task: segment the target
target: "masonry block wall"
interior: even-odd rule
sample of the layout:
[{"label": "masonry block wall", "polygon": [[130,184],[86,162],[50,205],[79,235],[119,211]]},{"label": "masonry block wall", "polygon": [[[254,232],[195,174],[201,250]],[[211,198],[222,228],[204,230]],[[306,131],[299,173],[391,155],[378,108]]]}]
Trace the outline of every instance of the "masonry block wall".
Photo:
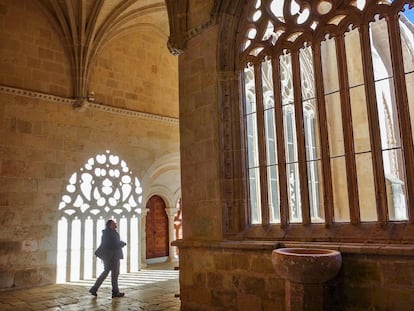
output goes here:
[{"label": "masonry block wall", "polygon": [[[284,280],[280,279],[274,271],[271,260],[271,249],[265,249],[262,244],[261,249],[253,249],[246,247],[238,249],[232,249],[227,246],[217,248],[217,243],[207,243],[202,247],[198,246],[180,248],[180,295],[182,302],[182,310],[217,311],[285,311],[285,287]],[[357,254],[353,251],[342,251],[343,265],[337,277],[326,284],[325,289],[329,298],[329,310],[336,311],[343,311],[347,310],[360,311],[372,310],[383,311],[392,310],[407,311],[412,310],[414,291],[412,281],[414,266],[412,259],[403,255]],[[256,247],[260,247],[259,241]]]},{"label": "masonry block wall", "polygon": [[129,33],[110,42],[101,53],[92,69],[90,91],[94,91],[97,102],[102,102],[106,105],[171,117],[178,118],[178,78],[177,57],[171,55],[166,47],[167,38],[154,35],[154,30],[146,30]]},{"label": "masonry block wall", "polygon": [[219,311],[227,311],[284,310],[284,281],[278,278],[274,272],[271,260],[271,251],[239,249],[241,250],[213,248],[188,248],[180,249],[180,295],[182,303],[182,310]]},{"label": "masonry block wall", "polygon": [[[133,173],[140,178],[153,160],[168,152],[178,148],[177,125],[161,125],[157,122],[119,115],[115,117],[111,113],[92,110],[81,112],[74,110],[71,105],[24,97],[17,95],[0,95],[1,119],[0,133],[1,137],[0,150],[1,157],[0,166],[0,215],[2,226],[0,244],[0,287],[5,288],[42,284],[55,282],[57,225],[57,212],[61,197],[70,176],[84,165],[89,158],[109,150],[124,159]],[[152,144],[140,144],[140,137],[151,137]],[[159,133],[158,137],[150,133]]]},{"label": "masonry block wall", "polygon": [[[124,160],[133,174],[141,180],[155,161],[166,156],[179,153],[178,110],[177,59],[169,53],[165,45],[166,38],[148,38],[148,31],[130,36],[117,38],[115,42],[109,44],[97,58],[91,74],[90,90],[96,93],[96,103],[117,108],[124,108],[125,113],[109,109],[74,109],[71,99],[73,86],[69,59],[60,38],[34,1],[23,1],[1,0],[0,5],[0,212],[0,289],[20,288],[56,282],[57,218],[58,207],[70,176],[84,165],[88,159],[109,150]],[[161,118],[142,117],[132,111],[156,114]],[[172,122],[163,120],[162,116],[171,117]],[[172,185],[177,189],[180,185]]]},{"label": "masonry block wall", "polygon": [[11,86],[18,86],[25,89],[54,94],[60,96],[70,96],[72,90],[71,75],[68,56],[65,53],[61,40],[41,11],[35,1],[16,1],[4,0],[0,2],[0,36],[1,40],[0,49],[0,84]]},{"label": "masonry block wall", "polygon": [[380,254],[367,254],[343,253],[343,266],[337,279],[331,310],[377,310],[381,311],[392,310],[411,311],[414,301],[414,285],[412,281],[414,273],[414,263],[412,256],[408,256],[390,251],[388,255]]}]

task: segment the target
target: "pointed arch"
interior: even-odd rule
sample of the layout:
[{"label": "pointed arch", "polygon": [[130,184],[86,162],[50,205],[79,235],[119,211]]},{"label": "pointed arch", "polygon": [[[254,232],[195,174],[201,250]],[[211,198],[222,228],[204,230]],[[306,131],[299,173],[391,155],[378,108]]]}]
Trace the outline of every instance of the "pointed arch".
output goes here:
[{"label": "pointed arch", "polygon": [[[326,228],[311,238],[323,239],[342,225],[357,224],[369,230],[380,224],[393,226],[413,222],[413,213],[409,203],[413,196],[411,184],[413,175],[412,101],[407,97],[412,92],[406,88],[412,80],[412,57],[408,46],[412,46],[413,28],[406,15],[413,10],[412,1],[364,1],[340,2],[316,1],[310,3],[291,0],[281,1],[267,1],[253,0],[248,2],[234,1],[220,7],[222,16],[219,21],[217,58],[218,70],[218,101],[220,105],[220,133],[222,180],[224,232],[230,236],[243,232],[244,236],[288,239],[290,234],[309,238],[303,225],[315,227],[324,222]],[[292,188],[300,190],[293,203]],[[297,149],[289,153],[291,140]],[[269,121],[273,121],[274,131],[269,131]],[[340,240],[349,236],[345,233],[336,237]],[[275,208],[274,203],[280,205],[280,216]],[[388,165],[397,173],[389,175]],[[286,129],[289,124],[292,134],[288,136]],[[269,152],[275,153],[277,157],[269,158]],[[286,79],[286,73],[290,73],[292,79]],[[382,77],[377,71],[384,68]],[[289,55],[290,62],[282,62]],[[251,153],[256,157],[252,162]],[[290,159],[291,154],[298,156]]]},{"label": "pointed arch", "polygon": [[84,165],[71,175],[66,186],[58,208],[59,219],[58,226],[57,275],[57,282],[63,282],[95,277],[98,269],[102,269],[101,263],[94,257],[93,252],[100,243],[100,233],[107,219],[115,219],[119,225],[119,232],[123,240],[128,243],[124,251],[125,259],[121,264],[121,271],[125,272],[138,271],[139,267],[139,258],[140,226],[142,195],[143,190],[139,180],[130,169],[125,161],[107,149],[106,151],[89,158]]}]

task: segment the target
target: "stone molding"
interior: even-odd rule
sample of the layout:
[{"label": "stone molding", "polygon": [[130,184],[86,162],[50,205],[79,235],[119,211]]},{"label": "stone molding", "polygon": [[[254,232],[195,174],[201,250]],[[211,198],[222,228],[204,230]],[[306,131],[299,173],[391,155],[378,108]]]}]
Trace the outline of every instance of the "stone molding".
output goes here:
[{"label": "stone molding", "polygon": [[225,240],[221,241],[199,240],[188,240],[180,239],[172,242],[172,246],[176,246],[181,249],[188,248],[215,248],[220,250],[225,249],[254,250],[261,251],[271,250],[278,248],[315,248],[335,250],[345,254],[358,254],[373,255],[396,256],[403,256],[414,257],[414,245],[410,244],[391,244],[369,243],[357,243],[313,242],[278,241],[271,241],[251,240],[247,241],[243,240]]},{"label": "stone molding", "polygon": [[251,241],[242,240],[225,240],[221,241],[213,240],[190,240],[180,239],[172,242],[171,245],[176,246],[180,248],[207,248],[230,249],[253,250],[270,250],[270,251],[279,247],[279,243],[271,241],[256,241],[250,240]]},{"label": "stone molding", "polygon": [[172,55],[177,56],[183,53],[183,51],[186,47],[188,41],[200,34],[208,28],[213,25],[216,24],[216,20],[210,20],[194,28],[190,29],[180,36],[181,37],[177,43],[177,39],[170,36],[167,43],[167,46],[169,50]]},{"label": "stone molding", "polygon": [[[82,102],[82,107],[78,110],[82,111],[87,108],[90,108],[102,111],[126,116],[133,117],[155,121],[165,122],[173,124],[179,124],[179,120],[176,118],[169,117],[141,112],[132,110],[108,106],[99,103],[87,101],[86,100]],[[59,103],[67,104],[71,105],[75,107],[79,100],[77,99],[67,98],[39,92],[12,87],[0,85],[0,94],[4,94],[20,96],[44,100]]]},{"label": "stone molding", "polygon": [[76,100],[68,98],[56,96],[54,95],[38,92],[33,91],[19,88],[4,86],[5,85],[0,85],[0,93],[9,95],[13,95],[26,97],[38,99],[45,100],[53,102],[69,104],[73,105]]},{"label": "stone molding", "polygon": [[151,120],[170,123],[179,125],[179,120],[176,118],[169,117],[153,114],[145,113],[137,111],[120,108],[103,105],[99,103],[92,103],[88,102],[87,107],[107,112],[124,115],[134,117],[150,120]]}]

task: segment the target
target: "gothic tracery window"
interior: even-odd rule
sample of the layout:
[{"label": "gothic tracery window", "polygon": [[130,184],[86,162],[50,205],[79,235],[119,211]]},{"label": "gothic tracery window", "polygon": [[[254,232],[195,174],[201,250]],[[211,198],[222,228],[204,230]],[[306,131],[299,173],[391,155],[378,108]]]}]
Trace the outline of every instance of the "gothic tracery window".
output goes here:
[{"label": "gothic tracery window", "polygon": [[[243,107],[247,161],[249,215],[251,224],[328,223],[349,222],[353,223],[370,222],[409,221],[408,203],[414,194],[407,184],[407,175],[414,177],[409,160],[413,158],[414,102],[409,85],[414,85],[414,30],[412,14],[414,3],[410,1],[365,0],[345,1],[253,0],[250,4],[240,42],[240,61],[244,68],[244,103]],[[413,132],[405,130],[408,121]],[[410,111],[410,116],[403,115],[405,111]],[[396,40],[394,34],[401,35]]]},{"label": "gothic tracery window", "polygon": [[127,246],[123,250],[125,258],[121,263],[121,272],[137,271],[139,267],[138,258],[140,213],[141,214],[142,189],[138,178],[133,175],[126,162],[116,155],[108,151],[90,158],[79,170],[71,175],[59,205],[60,219],[58,225],[57,282],[70,281],[94,277],[103,267],[101,262],[94,257],[93,252],[100,243],[101,233],[108,219],[115,219],[118,224],[118,230],[123,240],[127,242]]}]

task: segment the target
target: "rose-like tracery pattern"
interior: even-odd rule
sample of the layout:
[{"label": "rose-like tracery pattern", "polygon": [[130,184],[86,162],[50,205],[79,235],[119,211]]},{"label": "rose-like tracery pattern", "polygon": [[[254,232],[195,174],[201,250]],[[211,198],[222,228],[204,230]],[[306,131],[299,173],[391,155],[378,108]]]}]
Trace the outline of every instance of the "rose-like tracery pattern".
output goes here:
[{"label": "rose-like tracery pattern", "polygon": [[[253,2],[247,14],[247,22],[243,31],[245,35],[241,43],[242,58],[263,57],[270,54],[271,49],[289,49],[317,39],[320,40],[332,26],[339,27],[346,27],[346,24],[353,23],[351,16],[362,16],[372,9],[373,5],[390,7],[393,3],[389,0],[376,0],[374,5],[365,0],[342,1],[326,0],[313,1],[311,0],[257,0]],[[352,12],[352,14],[345,14],[342,12]]]},{"label": "rose-like tracery pattern", "polygon": [[121,262],[121,272],[137,271],[139,265],[138,252],[140,237],[139,226],[141,211],[142,189],[138,178],[134,177],[126,162],[107,150],[105,152],[90,158],[78,171],[73,173],[69,179],[59,206],[60,219],[58,223],[57,252],[57,282],[95,277],[99,270],[104,268],[92,253],[100,243],[101,231],[104,227],[106,220],[113,219],[118,223],[118,229],[122,238],[128,245],[123,249],[126,260]]},{"label": "rose-like tracery pattern", "polygon": [[66,187],[66,192],[62,197],[59,209],[65,214],[73,217],[83,215],[83,217],[87,215],[92,217],[97,216],[107,217],[113,213],[118,214],[124,214],[139,213],[142,196],[142,190],[138,178],[133,176],[125,161],[120,159],[119,156],[111,154],[108,149],[105,153],[96,155],[94,158],[90,158],[86,163],[79,171],[72,174]]}]

